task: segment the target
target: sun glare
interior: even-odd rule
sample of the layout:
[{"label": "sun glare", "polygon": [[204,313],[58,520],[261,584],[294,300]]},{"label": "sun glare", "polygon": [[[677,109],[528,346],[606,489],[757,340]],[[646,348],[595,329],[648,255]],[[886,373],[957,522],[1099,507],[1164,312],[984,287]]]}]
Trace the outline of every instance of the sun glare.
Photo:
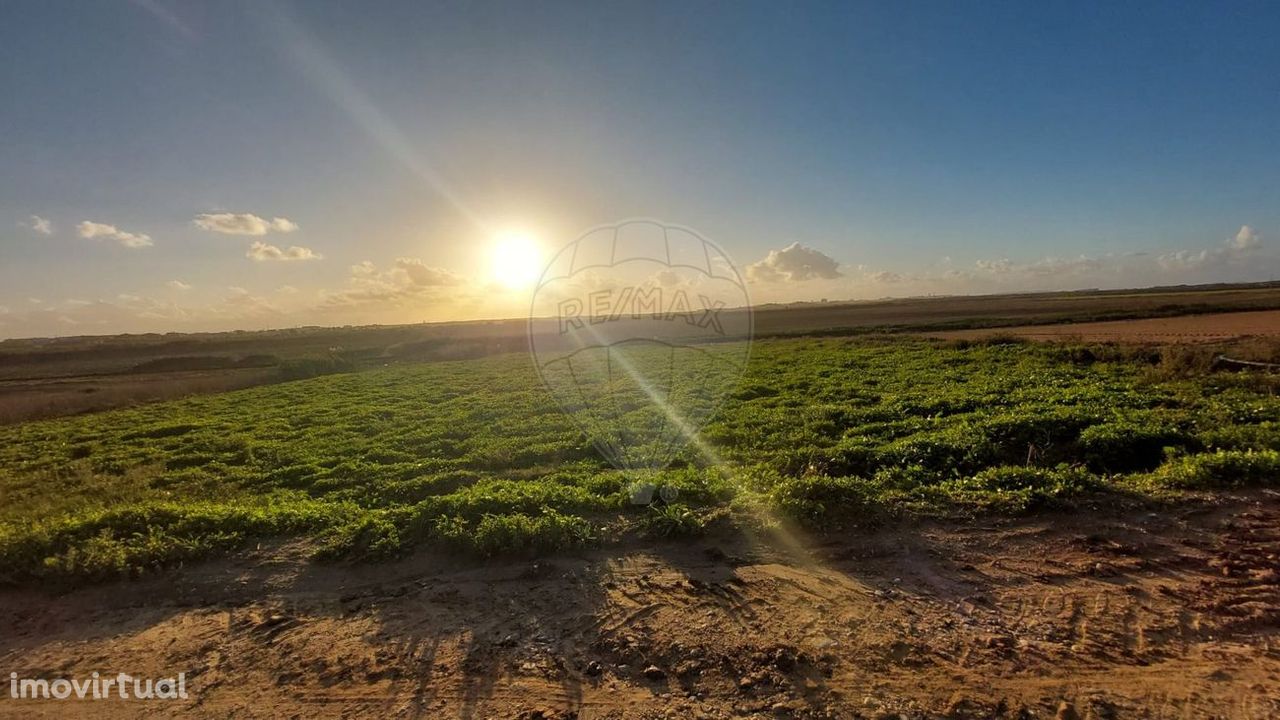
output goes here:
[{"label": "sun glare", "polygon": [[531,234],[523,232],[507,232],[495,238],[491,253],[491,274],[494,281],[509,290],[519,290],[531,287],[537,280],[542,270],[543,253],[540,244]]}]

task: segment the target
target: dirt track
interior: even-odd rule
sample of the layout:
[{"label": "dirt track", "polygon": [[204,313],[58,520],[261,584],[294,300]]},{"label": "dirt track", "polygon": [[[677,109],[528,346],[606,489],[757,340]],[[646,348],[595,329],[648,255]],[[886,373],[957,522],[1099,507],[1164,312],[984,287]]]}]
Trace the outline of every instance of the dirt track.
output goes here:
[{"label": "dirt track", "polygon": [[1083,341],[1108,341],[1182,343],[1219,341],[1248,336],[1280,336],[1280,311],[1256,311],[1102,322],[1018,326],[993,329],[976,329],[930,333],[932,337],[951,338],[978,338],[995,334],[1014,335],[1035,339],[1079,339]]},{"label": "dirt track", "polygon": [[1167,717],[1263,718],[1280,716],[1280,498],[1265,491],[1157,513],[1138,507],[977,524],[932,524],[857,534],[790,552],[741,540],[668,544],[548,560],[472,567],[426,554],[391,566],[316,566],[301,559],[299,547],[274,548],[144,581],[88,589],[52,599],[29,591],[0,594],[0,669],[27,677],[86,677],[95,670],[155,677],[188,672],[191,701],[0,701],[2,717],[124,716],[287,717],[635,718],[672,717]]}]

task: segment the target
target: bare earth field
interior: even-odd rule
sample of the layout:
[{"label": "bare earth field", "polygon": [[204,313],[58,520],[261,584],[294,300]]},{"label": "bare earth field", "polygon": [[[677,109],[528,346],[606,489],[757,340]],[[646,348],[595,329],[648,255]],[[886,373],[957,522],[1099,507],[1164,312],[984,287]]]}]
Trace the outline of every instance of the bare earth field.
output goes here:
[{"label": "bare earth field", "polygon": [[801,303],[779,306],[767,305],[755,309],[757,335],[812,333],[826,334],[875,330],[942,330],[1038,324],[1068,323],[1243,311],[1280,309],[1280,286],[1263,284],[1250,286],[1209,286],[1116,291],[1088,291],[1002,295],[911,298],[857,302]]},{"label": "bare earth field", "polygon": [[158,677],[186,671],[191,701],[0,702],[2,717],[246,717],[691,718],[761,717],[1266,718],[1280,716],[1280,493],[1263,490],[1208,498],[1159,512],[1143,505],[979,523],[932,522],[860,533],[816,545],[774,538],[762,543],[708,539],[636,550],[474,566],[428,554],[381,566],[317,566],[304,560],[301,547],[273,547],[153,579],[96,587],[59,597],[32,590],[0,593],[0,665],[30,677],[86,677],[95,670]]},{"label": "bare earth field", "polygon": [[971,329],[930,333],[931,336],[943,338],[979,338],[997,333],[1041,340],[1056,340],[1075,339],[1088,342],[1190,343],[1201,342],[1213,342],[1248,336],[1280,337],[1280,311],[1254,311],[1115,321],[1005,327],[998,329]]},{"label": "bare earth field", "polygon": [[0,379],[0,424],[39,418],[98,411],[200,394],[210,394],[263,384],[272,379],[267,370],[252,368],[233,370],[87,376],[60,378]]}]

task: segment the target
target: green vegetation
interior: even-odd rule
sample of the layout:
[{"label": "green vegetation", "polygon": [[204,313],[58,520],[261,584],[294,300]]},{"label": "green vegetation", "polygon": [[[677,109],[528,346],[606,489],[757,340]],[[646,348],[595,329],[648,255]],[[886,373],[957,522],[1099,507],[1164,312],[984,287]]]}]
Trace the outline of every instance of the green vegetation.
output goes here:
[{"label": "green vegetation", "polygon": [[[701,435],[718,462],[689,447],[656,480],[679,491],[676,504],[631,507],[625,474],[608,466],[542,387],[526,355],[516,354],[343,373],[138,408],[0,427],[0,581],[124,576],[241,547],[255,537],[310,537],[324,558],[381,558],[423,543],[487,555],[546,551],[617,541],[621,537],[683,537],[722,527],[792,522],[820,531],[877,523],[905,514],[1020,511],[1077,504],[1103,494],[1227,488],[1280,482],[1280,399],[1275,376],[1202,370],[1181,354],[1103,346],[1080,348],[1002,342],[945,344],[918,339],[782,339],[757,343],[747,376]],[[299,368],[301,375],[346,368]]]}]

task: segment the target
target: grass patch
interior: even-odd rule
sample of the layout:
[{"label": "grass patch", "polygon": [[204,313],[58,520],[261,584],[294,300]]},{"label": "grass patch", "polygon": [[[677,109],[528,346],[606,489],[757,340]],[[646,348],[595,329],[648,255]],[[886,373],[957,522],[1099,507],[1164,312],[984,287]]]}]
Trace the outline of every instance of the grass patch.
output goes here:
[{"label": "grass patch", "polygon": [[1150,482],[1158,486],[1182,489],[1212,490],[1219,489],[1233,489],[1251,486],[1280,486],[1280,453],[1275,450],[1219,450],[1214,452],[1175,458],[1161,467],[1150,476]]},{"label": "grass patch", "polygon": [[524,354],[344,372],[345,366],[299,362],[286,366],[308,379],[97,414],[0,427],[0,581],[130,576],[232,550],[263,536],[306,537],[328,558],[384,558],[427,544],[483,556],[554,552],[604,543],[629,533],[652,537],[685,537],[705,532],[722,521],[766,524],[781,520],[822,532],[880,522],[908,513],[975,509],[1007,513],[1073,505],[1084,497],[1116,488],[1209,489],[1276,483],[1280,433],[1280,399],[1265,374],[1216,371],[1201,358],[1104,346],[1050,346],[1000,340],[961,343],[870,337],[758,341],[746,377],[700,434],[719,462],[687,447],[650,480],[678,491],[678,501],[648,508],[630,506],[627,475],[609,466],[547,394]]}]

